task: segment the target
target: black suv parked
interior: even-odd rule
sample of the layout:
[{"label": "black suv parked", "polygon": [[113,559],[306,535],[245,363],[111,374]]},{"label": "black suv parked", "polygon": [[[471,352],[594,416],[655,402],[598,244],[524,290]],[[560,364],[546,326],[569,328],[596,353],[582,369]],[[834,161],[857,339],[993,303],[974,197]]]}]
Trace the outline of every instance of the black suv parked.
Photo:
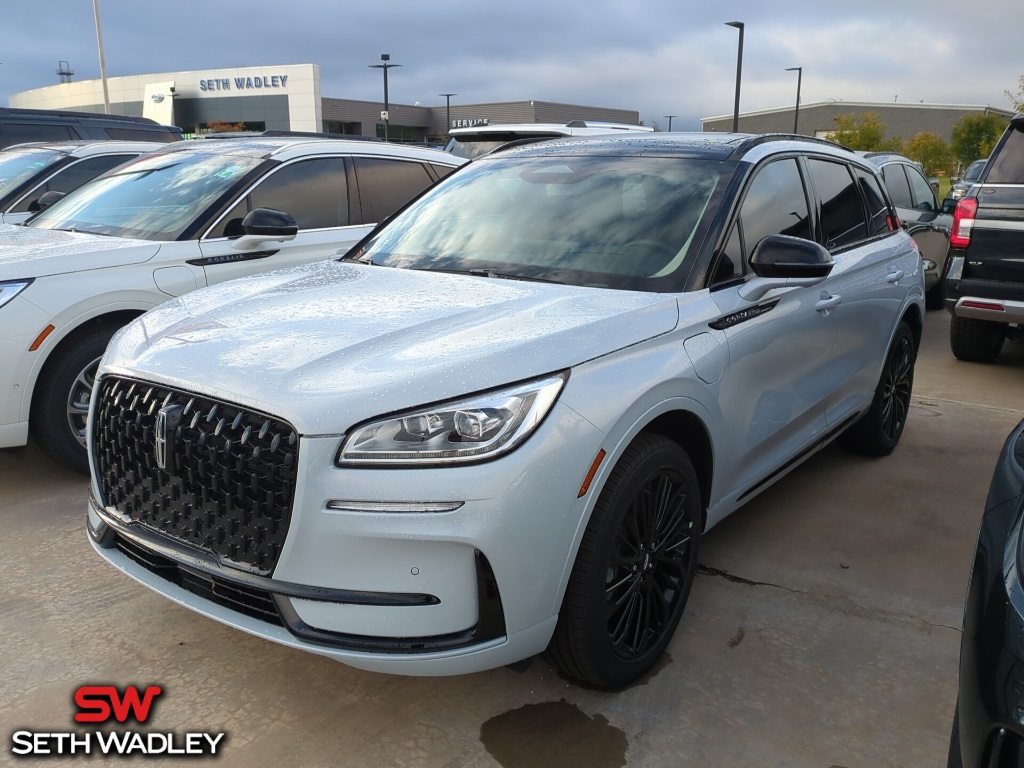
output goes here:
[{"label": "black suv parked", "polygon": [[994,360],[1006,339],[1024,342],[1024,113],[1013,118],[994,150],[979,180],[958,203],[954,215],[945,285],[946,307],[952,314],[950,341],[953,354],[962,361],[987,362]]},{"label": "black suv parked", "polygon": [[77,140],[82,139],[103,140],[110,139],[157,142],[172,142],[182,139],[180,127],[162,125],[148,118],[80,112],[33,109],[0,108],[0,148],[28,142]]}]

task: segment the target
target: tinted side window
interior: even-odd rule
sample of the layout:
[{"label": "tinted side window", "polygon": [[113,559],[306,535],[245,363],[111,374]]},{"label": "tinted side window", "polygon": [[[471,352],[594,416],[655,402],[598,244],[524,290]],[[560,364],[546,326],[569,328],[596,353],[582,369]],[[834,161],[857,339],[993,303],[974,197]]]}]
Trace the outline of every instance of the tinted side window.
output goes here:
[{"label": "tinted side window", "polygon": [[735,223],[724,248],[712,269],[711,283],[717,283],[748,272],[749,257],[757,243],[768,235],[781,234],[810,239],[809,210],[800,173],[795,159],[786,159],[772,162],[758,170],[746,193]]},{"label": "tinted side window", "polygon": [[242,236],[241,221],[253,208],[269,208],[286,212],[294,217],[300,230],[345,226],[349,224],[347,183],[343,158],[316,158],[296,162],[278,169],[262,179],[252,191],[238,202],[206,237]]},{"label": "tinted side window", "polygon": [[60,141],[79,138],[78,134],[66,125],[61,124],[55,125],[41,124],[25,124],[6,122],[0,124],[0,147],[21,143],[43,141]]},{"label": "tinted side window", "polygon": [[894,205],[905,208],[914,208],[913,201],[908,180],[901,164],[889,164],[882,169],[883,177],[888,191]]},{"label": "tinted side window", "polygon": [[159,129],[136,129],[128,128],[110,127],[105,129],[106,134],[112,139],[136,141],[146,141],[168,143],[176,141],[178,137],[175,133],[167,130]]},{"label": "tinted side window", "polygon": [[868,237],[889,233],[889,210],[880,186],[876,178],[863,170],[857,169],[856,174],[867,207],[868,217]]},{"label": "tinted side window", "polygon": [[915,206],[918,210],[929,211],[934,211],[938,210],[938,205],[932,188],[926,179],[917,168],[907,166],[905,169],[911,185],[915,202]]},{"label": "tinted side window", "polygon": [[1004,140],[992,158],[986,181],[992,183],[1024,183],[1024,126],[1014,126],[1008,130]]},{"label": "tinted side window", "polygon": [[808,165],[815,188],[819,196],[821,205],[821,218],[820,222],[823,244],[827,250],[863,240],[867,235],[867,228],[861,196],[846,164],[814,159],[809,159]]},{"label": "tinted side window", "polygon": [[360,196],[363,219],[363,223],[375,223],[395,212],[415,196],[431,185],[433,181],[426,169],[420,163],[387,159],[356,157],[354,161]]},{"label": "tinted side window", "polygon": [[125,162],[135,156],[131,154],[87,158],[68,166],[61,170],[44,185],[37,188],[14,208],[14,212],[26,212],[30,210],[34,210],[31,206],[44,192],[53,191],[68,193],[103,173]]}]

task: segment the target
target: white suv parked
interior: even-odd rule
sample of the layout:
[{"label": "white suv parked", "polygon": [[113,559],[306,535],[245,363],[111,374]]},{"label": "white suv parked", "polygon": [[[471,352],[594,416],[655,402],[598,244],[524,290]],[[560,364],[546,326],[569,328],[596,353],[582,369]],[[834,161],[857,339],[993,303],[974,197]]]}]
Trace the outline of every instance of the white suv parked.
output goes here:
[{"label": "white suv parked", "polygon": [[466,158],[472,159],[488,153],[511,142],[527,139],[534,140],[579,136],[595,136],[628,131],[645,132],[653,132],[654,128],[637,125],[621,123],[574,120],[564,124],[543,123],[495,124],[453,129],[449,133],[450,138],[444,151]]},{"label": "white suv parked", "polygon": [[151,142],[99,141],[20,144],[0,150],[0,223],[20,223],[45,206],[47,200],[40,201],[49,192],[49,200],[70,192],[100,175],[144,153],[162,149],[164,144]]},{"label": "white suv parked", "polygon": [[211,142],[180,142],[139,158],[82,187],[37,215],[25,226],[0,226],[0,448],[25,445],[30,428],[42,448],[61,463],[86,471],[85,426],[96,367],[111,335],[127,322],[164,301],[200,287],[265,270],[328,258],[343,252],[369,232],[375,222],[391,214],[466,160],[437,151],[378,142],[284,138],[260,138]]}]

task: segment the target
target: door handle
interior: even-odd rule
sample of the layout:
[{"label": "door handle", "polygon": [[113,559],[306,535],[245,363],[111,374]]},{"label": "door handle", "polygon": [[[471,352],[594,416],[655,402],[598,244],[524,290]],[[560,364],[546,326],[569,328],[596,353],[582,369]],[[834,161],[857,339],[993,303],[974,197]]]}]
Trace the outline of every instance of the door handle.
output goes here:
[{"label": "door handle", "polygon": [[885,279],[887,283],[894,284],[898,284],[899,280],[906,274],[903,270],[895,270],[895,271],[888,273]]},{"label": "door handle", "polygon": [[841,295],[831,295],[824,291],[822,291],[819,299],[815,304],[815,309],[820,312],[827,312],[837,306],[841,303]]}]

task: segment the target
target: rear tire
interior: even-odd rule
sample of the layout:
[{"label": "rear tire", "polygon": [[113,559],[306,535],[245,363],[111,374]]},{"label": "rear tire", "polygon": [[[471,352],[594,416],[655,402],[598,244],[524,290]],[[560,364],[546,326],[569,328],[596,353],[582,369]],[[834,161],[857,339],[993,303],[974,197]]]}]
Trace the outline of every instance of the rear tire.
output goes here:
[{"label": "rear tire", "polygon": [[941,278],[933,287],[925,292],[925,305],[927,310],[935,310],[942,309],[945,304],[945,299],[944,282]]},{"label": "rear tire", "polygon": [[908,416],[912,392],[916,354],[913,334],[906,322],[901,322],[892,341],[871,406],[867,413],[850,428],[839,437],[838,441],[844,448],[872,456],[884,456],[890,454],[898,444]]},{"label": "rear tire", "polygon": [[568,584],[554,635],[544,656],[570,679],[603,688],[618,689],[632,682],[651,669],[669,644],[684,610],[696,571],[701,523],[701,505],[698,478],[689,457],[679,445],[660,435],[642,433],[633,441],[610,474],[586,530]]},{"label": "rear tire", "polygon": [[960,740],[959,723],[959,708],[958,700],[955,708],[950,740],[947,761],[947,768],[963,768],[962,755]]},{"label": "rear tire", "polygon": [[57,462],[82,473],[89,472],[85,430],[92,389],[100,359],[111,337],[117,329],[108,325],[99,325],[80,331],[64,340],[49,357],[35,389],[30,419],[30,428],[41,449]]},{"label": "rear tire", "polygon": [[971,362],[991,362],[997,357],[1002,347],[1006,334],[1004,324],[976,319],[952,316],[950,328],[950,344],[954,356],[961,360]]}]

